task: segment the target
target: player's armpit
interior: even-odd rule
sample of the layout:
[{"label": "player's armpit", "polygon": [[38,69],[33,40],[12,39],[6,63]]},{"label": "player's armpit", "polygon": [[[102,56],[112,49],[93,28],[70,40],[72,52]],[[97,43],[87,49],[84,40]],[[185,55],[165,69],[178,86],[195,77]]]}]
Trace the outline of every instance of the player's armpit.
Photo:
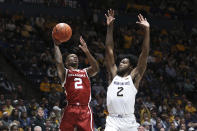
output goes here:
[{"label": "player's armpit", "polygon": [[143,75],[139,75],[141,74],[137,71],[139,71],[137,68],[137,67],[133,69],[130,75],[131,75],[131,77],[136,88],[137,90],[139,88],[139,84],[141,80]]},{"label": "player's armpit", "polygon": [[94,76],[98,73],[99,69],[98,70],[93,68],[91,66],[85,69],[87,72],[88,76],[93,77]]},{"label": "player's armpit", "polygon": [[90,64],[91,65],[87,68],[86,69],[87,72],[90,77],[94,76],[98,73],[100,69],[99,68],[98,62],[96,60],[90,53],[86,53],[86,55]]}]

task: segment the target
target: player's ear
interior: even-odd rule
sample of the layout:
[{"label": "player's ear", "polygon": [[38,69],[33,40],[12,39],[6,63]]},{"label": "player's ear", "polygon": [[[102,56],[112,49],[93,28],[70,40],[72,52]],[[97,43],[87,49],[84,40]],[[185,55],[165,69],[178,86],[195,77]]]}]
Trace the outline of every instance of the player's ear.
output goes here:
[{"label": "player's ear", "polygon": [[68,67],[68,63],[66,59],[64,63],[66,68]]},{"label": "player's ear", "polygon": [[133,68],[133,66],[131,64],[129,67],[130,72]]}]

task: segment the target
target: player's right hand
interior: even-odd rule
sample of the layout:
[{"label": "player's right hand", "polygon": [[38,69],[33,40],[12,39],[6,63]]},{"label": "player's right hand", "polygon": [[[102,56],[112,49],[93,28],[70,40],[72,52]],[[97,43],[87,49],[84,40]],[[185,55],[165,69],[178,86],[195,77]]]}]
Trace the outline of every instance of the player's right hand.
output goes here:
[{"label": "player's right hand", "polygon": [[145,29],[149,29],[150,28],[150,24],[148,22],[146,18],[144,18],[140,13],[138,16],[138,20],[139,21],[135,22]]},{"label": "player's right hand", "polygon": [[114,10],[111,9],[107,11],[109,12],[106,14],[105,15],[107,22],[107,26],[108,26],[112,25],[115,19],[114,16]]},{"label": "player's right hand", "polygon": [[87,49],[87,44],[86,43],[82,37],[81,35],[80,38],[80,42],[82,44],[78,46],[82,49],[82,51],[85,53],[89,52],[88,47]]}]

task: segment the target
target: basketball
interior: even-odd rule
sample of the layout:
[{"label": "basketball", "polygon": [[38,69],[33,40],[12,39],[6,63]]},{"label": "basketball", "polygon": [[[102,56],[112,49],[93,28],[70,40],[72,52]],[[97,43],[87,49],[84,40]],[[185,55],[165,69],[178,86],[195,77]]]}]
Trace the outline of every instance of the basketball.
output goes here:
[{"label": "basketball", "polygon": [[70,26],[68,24],[64,23],[61,23],[57,24],[53,29],[53,33],[52,31],[53,38],[62,43],[62,42],[66,42],[71,38],[72,34],[72,30]]}]

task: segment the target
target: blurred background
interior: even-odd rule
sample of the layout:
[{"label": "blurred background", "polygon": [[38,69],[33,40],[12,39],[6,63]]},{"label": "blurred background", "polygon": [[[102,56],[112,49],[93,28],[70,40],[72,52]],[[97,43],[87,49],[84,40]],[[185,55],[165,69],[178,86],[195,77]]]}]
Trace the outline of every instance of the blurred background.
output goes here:
[{"label": "blurred background", "polygon": [[[111,8],[115,10],[115,18],[114,35],[116,60],[118,64],[120,59],[126,56],[131,56],[135,64],[141,51],[141,46],[143,39],[143,32],[135,23],[139,13],[146,17],[151,27],[151,31],[150,54],[148,60],[148,66],[140,85],[136,100],[135,109],[136,119],[146,131],[177,131],[182,130],[186,131],[197,130],[197,69],[197,7],[197,0],[96,0],[0,0],[0,130],[7,131],[17,129],[20,131],[28,131],[33,130],[35,126],[40,126],[43,131],[57,131],[59,126],[62,110],[66,104],[66,99],[58,77],[54,59],[53,42],[51,36],[52,29],[57,23],[64,22],[69,24],[73,31],[72,39],[60,46],[64,60],[68,53],[78,53],[80,64],[80,68],[88,67],[88,63],[82,51],[78,48],[79,42],[79,36],[82,35],[87,43],[89,49],[99,63],[100,67],[100,71],[95,77],[91,78],[92,92],[92,98],[91,105],[93,110],[95,131],[104,129],[107,112],[106,107],[106,92],[108,84],[107,76],[107,72],[104,66],[104,60],[106,29],[106,23],[104,14]],[[38,111],[44,111],[43,115]]]}]

